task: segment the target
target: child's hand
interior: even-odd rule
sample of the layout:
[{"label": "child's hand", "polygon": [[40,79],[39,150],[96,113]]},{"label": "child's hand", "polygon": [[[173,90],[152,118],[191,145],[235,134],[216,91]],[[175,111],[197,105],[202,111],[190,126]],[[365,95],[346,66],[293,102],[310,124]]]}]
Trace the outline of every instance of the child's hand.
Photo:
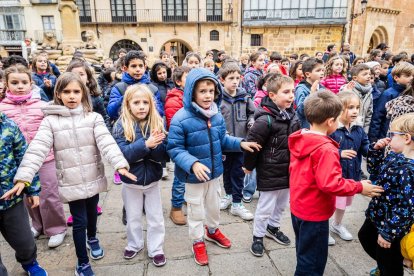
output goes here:
[{"label": "child's hand", "polygon": [[259,150],[263,147],[261,145],[256,142],[241,142],[240,144],[241,148],[245,150],[250,152],[254,152],[255,150],[257,151],[261,151]]},{"label": "child's hand", "polygon": [[316,80],[311,87],[310,92],[311,93],[313,93],[317,91],[319,86],[320,81],[318,80]]},{"label": "child's hand", "polygon": [[349,90],[353,90],[353,89],[355,86],[355,82],[354,81],[350,81],[347,85],[346,83],[345,89],[349,91]]},{"label": "child's hand", "polygon": [[129,171],[125,168],[121,168],[117,170],[119,171],[118,172],[119,174],[124,176],[134,181],[137,181],[137,177],[133,174],[129,173]]},{"label": "child's hand", "polygon": [[374,185],[372,185],[370,180],[363,180],[361,181],[363,188],[363,189],[361,193],[363,195],[370,197],[380,196],[383,191],[384,191],[382,187]]},{"label": "child's hand", "polygon": [[31,208],[33,209],[39,206],[40,201],[39,196],[29,196],[31,197],[27,197],[28,202],[32,205]]},{"label": "child's hand", "polygon": [[341,158],[350,159],[351,159],[357,156],[357,152],[353,150],[342,150],[341,153]]},{"label": "child's hand", "polygon": [[209,181],[210,179],[207,174],[208,173],[210,173],[210,171],[208,167],[199,162],[195,162],[192,166],[192,169],[198,180],[204,182]]},{"label": "child's hand", "polygon": [[51,81],[49,79],[45,78],[44,77],[44,81],[43,79],[45,86],[50,87],[51,87]]},{"label": "child's hand", "polygon": [[391,247],[391,243],[387,241],[379,234],[378,233],[378,238],[377,243],[383,248],[389,248]]},{"label": "child's hand", "polygon": [[162,143],[165,138],[166,137],[164,133],[159,131],[153,131],[150,136],[146,141],[145,143],[146,147],[152,149],[156,147],[160,144]]},{"label": "child's hand", "polygon": [[25,183],[23,182],[18,182],[20,181],[16,182],[13,188],[5,193],[0,199],[9,200],[15,195],[18,196],[20,195],[25,187]]},{"label": "child's hand", "polygon": [[246,174],[251,174],[252,171],[247,170],[246,168],[242,167],[243,172]]},{"label": "child's hand", "polygon": [[376,150],[378,150],[384,148],[390,143],[391,139],[389,138],[383,138],[385,139],[381,139],[377,141],[373,148]]}]

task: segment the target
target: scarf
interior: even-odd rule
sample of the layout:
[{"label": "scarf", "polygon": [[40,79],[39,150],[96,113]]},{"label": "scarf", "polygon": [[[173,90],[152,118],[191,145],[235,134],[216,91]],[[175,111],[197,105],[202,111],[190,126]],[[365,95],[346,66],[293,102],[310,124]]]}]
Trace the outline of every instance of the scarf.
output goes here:
[{"label": "scarf", "polygon": [[138,83],[149,84],[150,82],[150,80],[148,72],[145,72],[141,78],[142,79],[136,79],[134,78],[126,72],[123,72],[122,74],[121,81],[126,83],[129,85],[137,84]]},{"label": "scarf", "polygon": [[359,83],[355,81],[355,85],[354,88],[361,93],[362,97],[363,96],[372,91],[372,85],[370,84],[368,84],[364,86]]},{"label": "scarf", "polygon": [[32,96],[33,92],[31,89],[30,92],[27,94],[22,95],[18,95],[12,94],[8,89],[6,92],[6,97],[10,100],[17,104],[21,104],[26,101],[30,99]]},{"label": "scarf", "polygon": [[218,113],[218,108],[216,103],[214,102],[208,110],[206,110],[202,108],[194,102],[192,102],[192,106],[203,115],[208,118],[210,119],[211,118]]}]

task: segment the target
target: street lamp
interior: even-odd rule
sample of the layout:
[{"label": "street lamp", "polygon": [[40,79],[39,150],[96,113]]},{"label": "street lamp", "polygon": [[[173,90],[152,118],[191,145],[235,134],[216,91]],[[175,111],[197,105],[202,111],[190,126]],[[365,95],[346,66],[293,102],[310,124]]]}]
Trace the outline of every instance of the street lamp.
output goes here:
[{"label": "street lamp", "polygon": [[362,0],[361,3],[361,13],[351,14],[351,16],[350,16],[352,20],[360,16],[365,12],[368,1],[369,0]]}]

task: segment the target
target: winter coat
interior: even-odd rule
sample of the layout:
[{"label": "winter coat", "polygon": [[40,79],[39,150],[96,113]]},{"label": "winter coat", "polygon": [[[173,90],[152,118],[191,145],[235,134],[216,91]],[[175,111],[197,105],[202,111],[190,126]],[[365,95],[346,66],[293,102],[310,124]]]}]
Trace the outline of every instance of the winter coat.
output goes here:
[{"label": "winter coat", "polygon": [[372,121],[369,134],[369,139],[373,142],[379,140],[377,139],[385,138],[388,130],[390,121],[386,116],[386,103],[398,97],[406,88],[405,86],[394,83],[393,86],[384,91],[381,95],[378,100],[377,105],[372,117]]},{"label": "winter coat", "polygon": [[53,75],[55,75],[57,79],[61,74],[57,66],[53,63],[49,61],[48,64],[49,62],[49,66],[50,66],[53,73]]},{"label": "winter coat", "polygon": [[166,144],[163,143],[152,149],[146,147],[145,142],[150,137],[150,130],[145,138],[138,124],[135,127],[135,141],[131,142],[127,141],[124,135],[124,130],[121,121],[118,120],[114,127],[113,135],[118,145],[129,164],[131,164],[129,172],[133,174],[137,177],[137,181],[133,181],[121,175],[121,180],[125,183],[145,186],[161,179],[162,175],[162,166],[161,162],[165,160],[166,156]]},{"label": "winter coat", "polygon": [[341,75],[331,75],[326,77],[321,80],[321,84],[327,89],[337,94],[342,86],[346,84],[347,84],[347,82],[346,78]]},{"label": "winter coat", "polygon": [[173,81],[168,79],[164,82],[160,82],[152,81],[151,84],[158,88],[159,93],[162,104],[165,105],[166,97],[167,94],[169,90],[173,89],[175,85],[174,85]]},{"label": "winter coat", "polygon": [[242,82],[242,87],[250,94],[253,99],[255,95],[257,90],[257,82],[259,78],[263,75],[263,71],[261,70],[255,69],[254,67],[250,67],[247,69]]},{"label": "winter coat", "polygon": [[288,136],[292,133],[300,129],[300,123],[293,108],[289,108],[285,112],[281,112],[280,110],[269,97],[265,97],[256,111],[254,115],[255,122],[249,130],[246,140],[256,142],[262,146],[261,152],[244,152],[244,167],[251,171],[256,167],[257,179],[257,189],[260,191],[269,191],[289,188],[289,163],[290,159],[288,145]]},{"label": "winter coat", "polygon": [[[53,100],[54,92],[54,88],[56,83],[57,77],[50,73],[44,74],[32,73],[32,78],[35,84],[41,89],[45,92],[49,100],[49,101]],[[49,87],[47,87],[44,83],[44,78],[49,79],[51,82],[51,86]]]},{"label": "winter coat", "polygon": [[268,95],[268,92],[264,90],[257,90],[257,91],[254,97],[254,103],[255,107],[259,107],[261,103],[262,99]]},{"label": "winter coat", "polygon": [[169,129],[173,116],[175,115],[177,111],[183,107],[183,97],[184,91],[180,88],[175,87],[167,93],[165,104],[165,114],[167,126],[167,129]]},{"label": "winter coat", "polygon": [[102,96],[91,96],[93,111],[100,114],[103,118],[106,125],[110,130],[111,128],[111,122],[109,117],[107,113],[104,105],[103,98]]},{"label": "winter coat", "polygon": [[[375,110],[378,104],[378,101],[382,93],[376,86],[375,83],[372,87],[372,91],[373,105],[373,110]],[[371,121],[372,123],[372,120]]]},{"label": "winter coat", "polygon": [[175,174],[179,181],[187,183],[201,183],[196,177],[192,170],[192,166],[195,162],[199,162],[210,168],[210,173],[206,173],[210,179],[214,179],[222,175],[223,171],[222,151],[239,152],[241,151],[240,145],[241,139],[227,135],[225,123],[224,119],[220,112],[216,114],[209,119],[201,113],[200,108],[195,107],[192,103],[193,94],[195,90],[196,82],[202,79],[211,79],[216,85],[217,95],[215,102],[219,107],[222,96],[222,89],[220,84],[216,77],[209,71],[203,68],[191,69],[187,77],[184,92],[184,107],[177,112],[172,119],[169,131],[167,150],[172,160],[176,163]]},{"label": "winter coat", "polygon": [[70,109],[64,106],[58,105],[48,105],[43,109],[45,116],[34,139],[26,152],[19,168],[15,176],[15,180],[31,181],[36,172],[38,171],[51,148],[54,150],[58,180],[58,188],[61,199],[63,203],[89,198],[99,193],[107,190],[107,181],[101,156],[101,153],[115,169],[124,168],[129,168],[128,163],[123,156],[118,146],[105,125],[101,115],[94,112],[84,113],[82,105],[75,109]]},{"label": "winter coat", "polygon": [[[304,102],[306,99],[310,94],[312,84],[311,84],[305,80],[302,80],[295,89],[295,103],[297,115],[301,123],[301,127],[304,128],[310,128],[310,125],[306,118],[304,110]],[[319,84],[319,89],[324,89],[324,86],[320,85]]]},{"label": "winter coat", "polygon": [[372,221],[376,226],[379,234],[387,241],[392,242],[397,238],[401,238],[409,232],[414,222],[414,160],[405,157],[403,154],[390,151],[386,157],[384,157],[384,149],[380,150],[374,150],[371,146],[368,155],[367,164],[368,172],[376,177],[376,185],[383,187],[384,191],[380,196],[372,198],[366,211],[366,217]]},{"label": "winter coat", "polygon": [[[12,120],[7,118],[6,115],[0,112],[0,196],[10,190],[14,187],[14,183],[13,179],[20,164],[27,147],[25,139],[18,127]],[[41,189],[40,183],[38,175],[36,175],[31,182],[31,185],[23,190],[28,196],[38,196]],[[6,210],[23,200],[23,193],[19,196],[15,196],[9,200],[0,200],[0,211]]]},{"label": "winter coat", "polygon": [[242,88],[237,88],[236,94],[234,97],[230,96],[223,88],[223,100],[220,106],[221,113],[225,120],[227,133],[232,136],[243,138],[246,138],[248,129],[254,122],[254,117],[255,107],[251,98],[249,94]]},{"label": "winter coat", "polygon": [[109,103],[110,95],[112,89],[115,85],[121,81],[120,79],[115,78],[108,86],[108,87],[104,92],[103,90],[104,95],[102,96],[104,97],[103,102],[106,109],[107,109]]},{"label": "winter coat", "polygon": [[[352,179],[357,181],[361,181],[361,177],[362,169],[361,171],[362,156],[366,156],[368,151],[369,144],[369,140],[367,135],[364,131],[362,127],[355,124],[351,125],[349,131],[344,125],[340,124],[336,131],[329,136],[339,144],[339,150],[340,162],[342,169],[342,176],[347,179]],[[357,152],[357,156],[351,159],[343,158],[341,156],[341,152],[344,150],[353,150]]]},{"label": "winter coat", "polygon": [[414,97],[409,95],[402,95],[390,101],[386,104],[387,117],[390,121],[391,124],[397,117],[409,113],[414,113]]},{"label": "winter coat", "polygon": [[379,78],[385,85],[386,89],[390,87],[388,84],[388,80],[387,75],[383,76],[384,75],[380,75]]},{"label": "winter coat", "polygon": [[104,77],[104,72],[106,71],[102,70],[99,75],[97,79],[98,85],[101,91],[104,92],[107,90],[110,85],[110,84]]},{"label": "winter coat", "polygon": [[387,88],[387,87],[386,83],[379,78],[375,78],[374,85],[382,94]]}]

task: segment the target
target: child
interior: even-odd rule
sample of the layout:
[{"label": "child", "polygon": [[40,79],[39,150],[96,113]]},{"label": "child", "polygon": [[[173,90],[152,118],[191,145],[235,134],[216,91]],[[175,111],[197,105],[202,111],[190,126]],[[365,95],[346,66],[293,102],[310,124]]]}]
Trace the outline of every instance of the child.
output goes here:
[{"label": "child", "polygon": [[414,269],[414,250],[413,252],[414,244],[414,223],[410,231],[407,235],[405,235],[400,244],[401,248],[401,254],[402,254],[404,258],[403,262],[404,266],[410,268],[410,269]]},{"label": "child", "polygon": [[[290,74],[289,72],[290,77],[294,80],[294,87],[296,88],[299,83],[303,80],[303,73],[302,69],[303,61],[298,61],[293,63],[290,69]],[[322,60],[321,58],[318,60]]]},{"label": "child", "polygon": [[4,74],[2,70],[0,70],[0,103],[5,97],[5,89],[4,78]]},{"label": "child", "polygon": [[108,59],[104,59],[104,62],[101,67],[101,71],[97,79],[98,85],[101,91],[103,92],[107,91],[106,90],[109,86],[111,81],[108,81],[108,77],[105,77],[105,72],[114,70],[113,61],[111,58],[106,58]]},{"label": "child", "polygon": [[346,69],[344,65],[344,61],[342,57],[338,56],[332,58],[327,62],[326,67],[326,76],[322,79],[321,84],[326,88],[336,94],[338,93],[341,87],[347,83],[347,81],[345,77],[346,75]]},{"label": "child", "polygon": [[309,128],[310,125],[305,116],[304,107],[304,102],[307,97],[312,93],[324,88],[320,83],[320,82],[324,76],[324,70],[323,61],[315,58],[310,58],[302,63],[302,71],[304,76],[304,80],[299,83],[295,89],[295,103],[297,110],[297,114],[301,123],[301,128]]},{"label": "child", "polygon": [[250,250],[252,254],[259,257],[263,256],[264,252],[263,237],[266,236],[283,245],[290,245],[290,240],[280,229],[280,221],[284,210],[288,204],[289,198],[289,174],[288,170],[289,166],[288,141],[287,137],[292,133],[300,129],[300,123],[292,106],[294,99],[294,84],[293,79],[287,76],[277,75],[269,79],[267,87],[270,94],[263,99],[261,105],[255,113],[255,122],[248,132],[247,141],[257,141],[262,147],[262,151],[253,153],[247,152],[244,157],[244,167],[247,173],[256,168],[257,178],[257,188],[260,192],[260,195],[254,218],[253,235],[253,242]]},{"label": "child", "polygon": [[202,62],[201,56],[196,53],[192,52],[188,52],[190,53],[187,53],[186,57],[183,63],[184,66],[187,66],[191,68],[192,69],[196,68],[203,67]]},{"label": "child", "polygon": [[[31,71],[22,65],[16,65],[6,69],[5,74],[5,78],[7,85],[6,97],[0,104],[0,110],[17,124],[25,137],[29,145],[35,136],[44,117],[41,109],[48,104],[40,99],[40,95],[38,91],[33,91],[31,85]],[[58,188],[58,181],[56,173],[56,165],[54,159],[53,152],[49,152],[39,171],[40,180],[42,189],[40,196],[40,204],[39,208],[27,208],[32,219],[32,232],[34,237],[37,238],[43,233],[49,238],[48,246],[51,248],[57,247],[63,243],[66,232],[65,216],[63,206],[59,197]]]},{"label": "child", "polygon": [[244,76],[249,66],[249,55],[247,54],[242,54],[240,57],[240,68],[242,76]]},{"label": "child", "polygon": [[267,81],[272,77],[276,76],[278,74],[273,73],[269,73],[260,77],[257,83],[257,91],[254,97],[254,103],[255,107],[259,107],[262,100],[262,99],[268,95],[267,88]]},{"label": "child", "polygon": [[159,57],[161,61],[165,64],[168,64],[169,60],[169,54],[165,51],[161,51],[160,55]]},{"label": "child", "polygon": [[[172,160],[176,163],[175,174],[180,182],[185,182],[185,199],[187,203],[189,231],[195,262],[200,265],[208,265],[208,258],[203,237],[224,248],[230,248],[231,244],[230,240],[225,237],[218,228],[220,217],[220,178],[223,172],[222,157],[222,150],[231,151],[252,150],[261,148],[256,143],[248,142],[241,142],[240,138],[231,137],[226,134],[226,128],[224,120],[218,109],[222,96],[222,88],[214,74],[202,68],[191,70],[187,77],[184,95],[184,107],[177,112],[171,123],[169,132],[167,149]],[[203,227],[204,217],[206,221],[206,228]]]},{"label": "child", "polygon": [[173,89],[174,85],[171,79],[171,69],[163,62],[157,62],[152,65],[151,74],[150,72],[152,82],[150,83],[152,84],[158,88],[159,93],[162,104],[165,105],[165,101],[168,90]]},{"label": "child", "polygon": [[389,62],[385,60],[381,60],[380,62],[379,60],[380,68],[380,72],[379,79],[385,84],[386,88],[389,88],[387,75],[389,66],[390,66],[390,62]]},{"label": "child", "polygon": [[[184,89],[186,81],[187,74],[190,72],[190,68],[185,66],[180,66],[174,71],[173,76],[173,80],[175,84],[174,88],[168,92],[166,99],[165,110],[166,121],[167,125],[167,129],[169,129],[171,121],[176,112],[183,107],[183,97]],[[172,205],[170,213],[170,217],[173,222],[178,225],[186,225],[186,219],[182,210],[182,206],[184,202],[185,183],[179,181],[176,175],[174,175],[174,180],[172,186],[172,196],[171,201]]]},{"label": "child", "polygon": [[[352,179],[360,182],[362,173],[361,168],[362,156],[366,156],[369,145],[369,141],[367,135],[364,131],[363,128],[355,123],[359,114],[360,104],[360,100],[358,96],[351,92],[340,92],[338,95],[343,105],[343,110],[339,118],[339,125],[337,129],[330,137],[339,144],[340,163],[342,168],[342,177],[348,179]],[[353,196],[336,196],[336,208],[333,221],[330,227],[330,231],[339,235],[340,238],[346,241],[349,241],[353,239],[352,235],[342,223],[346,208],[352,204]],[[334,239],[330,236],[330,246],[335,243]]]},{"label": "child", "polygon": [[399,96],[393,100],[389,101],[386,105],[387,115],[387,119],[389,119],[391,124],[397,117],[398,117],[404,114],[409,113],[414,113],[414,91],[413,80],[412,83],[408,86],[406,90],[402,92],[400,96]]},{"label": "child", "polygon": [[289,136],[290,164],[289,168],[290,176],[290,204],[292,223],[296,238],[296,249],[297,263],[295,275],[323,275],[327,259],[328,252],[329,218],[333,215],[335,208],[335,196],[351,196],[357,193],[377,197],[383,188],[371,185],[369,181],[358,182],[342,178],[342,172],[339,160],[338,144],[327,136],[336,130],[338,125],[337,120],[343,108],[342,103],[336,95],[329,91],[320,91],[309,96],[305,103],[305,114],[310,124],[310,130],[304,129],[296,132]]},{"label": "child", "polygon": [[107,186],[103,163],[101,159],[101,153],[119,173],[136,181],[136,177],[127,172],[129,165],[104,123],[102,116],[97,113],[92,112],[92,108],[86,87],[78,75],[74,73],[66,72],[59,79],[56,85],[53,104],[46,106],[43,110],[46,116],[42,122],[36,135],[26,152],[14,179],[15,187],[24,187],[24,182],[31,182],[34,176],[53,147],[59,184],[59,193],[62,201],[69,204],[69,208],[73,219],[73,237],[78,260],[75,271],[76,275],[92,275],[93,271],[90,265],[86,247],[90,250],[90,257],[96,260],[104,257],[104,252],[100,245],[96,235],[97,214],[96,210],[99,199],[99,193],[107,190]]},{"label": "child", "polygon": [[[37,251],[36,245],[31,231],[29,219],[23,202],[23,190],[27,195],[27,199],[33,209],[39,206],[39,201],[40,184],[37,176],[30,182],[23,183],[22,186],[13,185],[13,178],[22,159],[27,146],[25,139],[18,127],[13,121],[9,119],[0,111],[0,142],[0,170],[1,192],[0,204],[1,224],[0,229],[6,241],[15,251],[16,260],[20,263],[25,271],[30,275],[47,276],[47,272],[39,265],[36,259]],[[0,259],[0,275],[8,275],[6,268]],[[9,198],[9,194],[17,194],[13,198]]]},{"label": "child", "polygon": [[54,90],[55,85],[56,81],[56,78],[51,72],[50,66],[46,56],[44,55],[39,55],[33,59],[32,67],[33,71],[32,76],[34,83],[42,89],[46,94],[49,100],[53,100]]},{"label": "child", "polygon": [[142,221],[143,207],[146,209],[148,254],[155,266],[163,266],[166,262],[163,250],[165,231],[160,190],[158,183],[162,176],[162,166],[161,162],[165,160],[165,145],[162,141],[166,138],[162,118],[158,115],[151,92],[146,85],[135,85],[129,87],[124,96],[121,115],[114,127],[114,137],[126,159],[131,165],[130,172],[135,175],[137,181],[132,181],[126,177],[120,176],[123,183],[122,190],[122,196],[128,217],[127,228],[127,236],[128,244],[124,252],[124,259],[132,259],[143,249],[144,245]]},{"label": "child", "polygon": [[372,142],[385,137],[389,127],[389,119],[386,118],[386,103],[398,97],[407,87],[411,82],[413,78],[414,72],[414,65],[407,62],[402,62],[394,67],[391,73],[393,77],[394,81],[391,87],[384,91],[379,98],[376,108],[372,117],[372,129],[370,130],[369,137]]},{"label": "child", "polygon": [[[247,131],[254,122],[254,117],[255,107],[250,97],[244,89],[239,87],[241,74],[238,64],[231,62],[225,62],[219,71],[220,81],[223,86],[223,100],[221,104],[220,109],[225,121],[227,132],[229,135],[246,139]],[[227,209],[231,205],[230,214],[238,216],[244,220],[253,220],[253,214],[242,205],[242,191],[244,183],[244,173],[242,169],[243,161],[243,153],[239,152],[229,152],[224,154],[223,158],[224,160],[223,164],[224,168],[223,177],[224,187],[226,194],[221,200],[220,207],[221,210]]]},{"label": "child", "polygon": [[257,91],[257,81],[263,74],[263,70],[265,62],[264,63],[265,55],[259,52],[255,52],[250,55],[250,59],[249,60],[252,66],[247,69],[242,82],[242,87],[250,94],[253,99]]},{"label": "child", "polygon": [[[375,145],[370,147],[367,164],[369,173],[376,176],[376,185],[383,187],[384,191],[380,197],[374,198],[371,201],[366,212],[366,219],[358,234],[359,239],[363,248],[368,254],[372,258],[377,262],[379,273],[378,275],[404,275],[403,264],[403,257],[401,254],[400,241],[409,231],[414,222],[414,208],[412,203],[414,199],[414,113],[410,113],[402,116],[393,121],[390,127],[389,138],[379,139]],[[392,150],[384,157],[384,149],[388,144]],[[374,275],[372,271],[370,275]]]},{"label": "child", "polygon": [[213,73],[214,73],[215,62],[211,59],[208,59],[204,61],[204,68],[205,68]]},{"label": "child", "polygon": [[376,61],[372,61],[366,63],[370,68],[370,69],[374,71],[374,76],[375,82],[374,80],[373,88],[374,86],[380,91],[378,92],[383,93],[386,89],[386,84],[380,79],[381,69],[382,71],[380,63]]},{"label": "child", "polygon": [[353,62],[352,65],[352,67],[357,66],[357,65],[365,63],[365,59],[362,57],[356,57]]},{"label": "child", "polygon": [[281,61],[281,66],[283,66],[284,67],[286,72],[289,72],[290,68],[290,63],[288,58],[283,58]]}]

